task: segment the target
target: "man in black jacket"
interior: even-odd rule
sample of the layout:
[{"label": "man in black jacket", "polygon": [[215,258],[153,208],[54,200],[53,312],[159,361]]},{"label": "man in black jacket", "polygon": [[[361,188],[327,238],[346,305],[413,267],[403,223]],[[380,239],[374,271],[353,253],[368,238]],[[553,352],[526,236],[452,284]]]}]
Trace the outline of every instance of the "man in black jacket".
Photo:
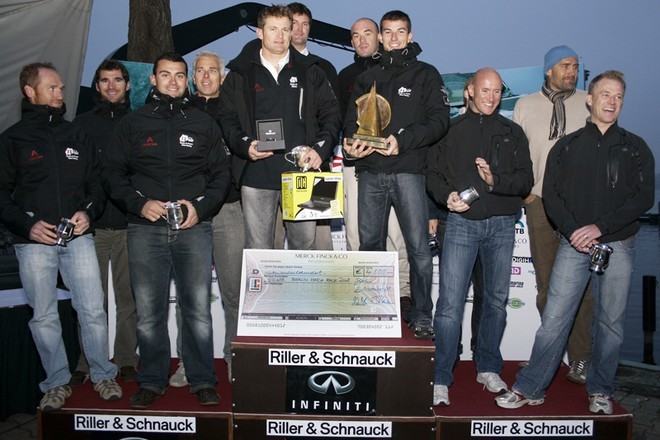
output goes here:
[{"label": "man in black jacket", "polygon": [[[272,249],[274,241],[274,226],[281,193],[281,172],[299,169],[284,159],[284,152],[289,152],[296,146],[307,146],[298,163],[306,163],[308,169],[317,169],[329,158],[338,139],[340,128],[340,116],[337,101],[326,77],[315,61],[289,49],[293,19],[290,10],[282,6],[270,6],[259,12],[257,34],[259,40],[248,43],[238,57],[228,64],[230,71],[223,84],[220,99],[220,122],[234,160],[233,171],[240,185],[246,231],[246,248]],[[256,133],[258,120],[282,119],[285,149],[277,151],[260,151]],[[314,246],[316,221],[285,221],[289,249],[311,250]]]},{"label": "man in black jacket", "polygon": [[[191,391],[202,405],[217,405],[220,399],[215,390],[217,379],[214,373],[213,338],[209,296],[211,285],[212,243],[211,218],[218,212],[230,185],[230,157],[224,146],[220,129],[209,115],[191,105],[187,84],[187,64],[179,54],[165,52],[155,61],[151,81],[153,86],[146,105],[124,117],[115,133],[114,148],[107,152],[107,165],[104,172],[111,197],[128,213],[128,235],[129,263],[137,310],[138,341],[142,366],[138,375],[139,390],[131,399],[132,408],[146,408],[166,390],[170,361],[170,349],[167,326],[170,273],[174,276],[182,317],[182,354]],[[178,223],[168,214],[175,214],[174,203],[179,203],[183,212],[182,222]]]},{"label": "man in black jacket", "polygon": [[344,126],[344,157],[356,159],[356,172],[358,176],[358,192],[360,251],[385,251],[390,207],[394,207],[405,239],[410,269],[410,281],[412,304],[409,315],[410,323],[416,338],[433,339],[434,335],[431,319],[432,260],[428,245],[428,214],[425,173],[428,149],[445,134],[449,121],[448,100],[442,78],[435,67],[417,60],[422,49],[413,40],[410,18],[402,11],[390,11],[381,18],[379,39],[384,49],[379,52],[379,63],[356,78],[350,102],[354,102],[369,91],[375,82],[377,91],[389,102],[392,111],[391,120],[383,133],[387,145],[387,149],[377,149],[357,140],[350,146],[345,140],[358,130],[356,106],[348,105]]},{"label": "man in black jacket", "polygon": [[[466,113],[454,119],[447,135],[442,140],[437,154],[429,158],[429,193],[436,202],[447,206],[449,213],[447,218],[440,271],[440,289],[434,320],[436,343],[434,390],[433,405],[449,405],[448,388],[453,380],[452,370],[456,359],[466,295],[468,290],[471,272],[478,254],[484,271],[483,296],[475,356],[478,382],[493,393],[506,392],[507,386],[499,376],[503,367],[503,359],[499,348],[506,321],[506,307],[509,291],[511,258],[513,254],[516,215],[521,211],[523,197],[527,195],[533,184],[532,166],[526,137],[521,127],[497,113],[502,91],[502,82],[498,72],[485,67],[475,74],[473,83],[468,86],[470,101]],[[472,201],[464,195],[466,190],[479,197]]]},{"label": "man in black jacket", "polygon": [[[20,85],[25,98],[22,105],[22,119],[0,135],[0,219],[14,235],[21,282],[34,315],[28,324],[47,376],[39,387],[45,394],[39,405],[40,410],[46,412],[60,409],[72,392],[68,384],[71,376],[62,336],[57,304],[58,296],[56,289],[58,270],[71,293],[80,323],[84,349],[90,362],[91,379],[102,400],[119,400],[123,392],[114,379],[118,368],[109,362],[107,340],[107,317],[103,307],[103,293],[90,225],[102,212],[105,201],[96,149],[80,128],[64,119],[63,82],[51,63],[35,63],[23,67],[20,76]],[[66,218],[75,228],[67,234],[57,234]]]},{"label": "man in black jacket", "polygon": [[[563,137],[551,149],[547,160],[542,194],[547,214],[562,236],[552,272],[547,302],[535,340],[528,366],[519,372],[511,391],[496,398],[497,405],[509,409],[518,408],[524,405],[538,405],[544,403],[544,393],[555,375],[563,357],[567,342],[586,284],[591,280],[594,305],[591,364],[586,377],[586,386],[589,397],[589,410],[593,413],[612,414],[611,400],[623,336],[624,323],[634,261],[635,237],[640,226],[638,218],[653,206],[654,196],[655,159],[644,140],[618,126],[617,120],[622,108],[626,85],[623,74],[617,71],[607,71],[593,78],[585,101],[590,109],[590,118],[585,127]],[[611,253],[608,267],[607,258],[595,257],[594,253]]]},{"label": "man in black jacket", "polygon": [[[112,281],[116,311],[114,350],[114,360],[119,369],[119,378],[125,381],[134,381],[137,375],[136,367],[140,357],[136,354],[137,340],[135,303],[131,286],[128,266],[127,229],[126,215],[109,199],[101,217],[93,222],[95,247],[101,273],[102,283],[105,295],[105,307],[107,313],[108,291],[108,264],[112,263]],[[75,117],[74,123],[80,126],[93,141],[99,152],[99,157],[103,160],[104,150],[111,148],[112,133],[123,116],[130,112],[130,99],[128,93],[130,86],[128,71],[119,61],[107,60],[102,62],[95,72],[94,83],[96,92],[94,95],[95,109]],[[88,378],[89,366],[83,349],[71,381],[72,386],[81,385]]]}]

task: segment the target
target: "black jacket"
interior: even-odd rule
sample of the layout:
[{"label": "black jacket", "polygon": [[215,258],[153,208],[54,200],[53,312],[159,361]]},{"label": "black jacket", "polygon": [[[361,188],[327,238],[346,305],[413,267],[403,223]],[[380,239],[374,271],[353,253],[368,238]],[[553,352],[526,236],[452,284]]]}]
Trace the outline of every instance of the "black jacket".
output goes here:
[{"label": "black jacket", "polygon": [[[353,102],[371,89],[374,82],[378,93],[388,100],[392,110],[391,123],[384,129],[383,138],[393,134],[397,139],[399,147],[399,155],[385,156],[375,153],[356,161],[356,172],[368,171],[374,173],[424,173],[426,167],[428,147],[434,144],[446,133],[449,123],[449,104],[443,80],[435,67],[417,60],[417,56],[421,53],[421,49],[417,43],[411,43],[404,49],[387,52],[381,48],[378,64],[358,76],[353,86],[353,92],[349,102]],[[357,132],[356,105],[348,105],[344,124],[344,136],[349,137]]]},{"label": "black jacket", "polygon": [[104,172],[105,184],[113,200],[128,213],[128,223],[154,224],[165,225],[165,220],[152,223],[141,217],[141,210],[148,200],[153,199],[165,202],[186,199],[194,205],[200,221],[210,220],[218,211],[226,196],[230,182],[230,156],[223,143],[221,130],[209,115],[198,109],[189,105],[190,99],[187,94],[180,98],[172,98],[152,89],[147,99],[147,104],[124,117],[114,135],[113,143],[116,147],[108,151]]},{"label": "black jacket", "polygon": [[[231,70],[223,83],[220,99],[220,121],[227,145],[234,155],[233,174],[236,180],[235,184],[240,187],[244,169],[249,162],[248,149],[252,141],[256,138],[255,109],[255,69],[265,69],[260,60],[260,39],[248,43],[239,55],[226,66]],[[314,147],[324,161],[329,159],[337,143],[341,126],[340,115],[337,100],[325,75],[312,58],[303,56],[291,47],[289,64],[285,68],[295,69],[297,77],[301,102],[300,113],[294,116],[300,118],[305,128],[305,144]]]},{"label": "black jacket", "polygon": [[[104,160],[104,150],[112,147],[111,141],[113,133],[122,117],[129,113],[131,109],[130,99],[127,93],[125,102],[114,104],[102,99],[99,93],[95,91],[93,98],[95,102],[95,108],[74,118],[74,123],[82,128],[93,141],[98,150],[100,160],[102,165]],[[125,212],[121,210],[110,200],[108,200],[102,215],[93,224],[93,228],[110,229],[126,229],[127,223]]]},{"label": "black jacket", "polygon": [[59,109],[41,105],[34,105],[23,99],[21,120],[6,130],[0,137],[0,219],[15,236],[17,242],[28,243],[31,228],[40,220],[57,225],[62,217],[70,218],[78,211],[85,211],[92,221],[100,215],[105,203],[105,199],[96,149],[91,141],[79,127],[62,118],[66,108]]},{"label": "black jacket", "polygon": [[361,57],[354,53],[354,62],[340,71],[338,75],[338,81],[339,91],[338,96],[342,117],[345,116],[349,104],[355,105],[355,102],[350,103],[350,98],[352,94],[354,82],[357,76],[378,63],[377,58],[369,57]]},{"label": "black jacket", "polygon": [[[500,215],[512,215],[517,213],[522,205],[522,200],[531,190],[533,183],[533,174],[527,138],[519,125],[497,113],[487,116],[476,113],[469,108],[466,113],[453,119],[448,133],[440,142],[438,150],[432,149],[429,156],[428,183],[428,191],[435,201],[446,206],[449,194],[454,191],[461,192],[471,186],[475,188],[481,197],[471,203],[470,209],[460,214],[465,218],[473,220],[481,220]],[[475,157],[482,157],[489,163],[494,179],[494,184],[491,189],[479,176],[475,163]]]},{"label": "black jacket", "polygon": [[576,229],[594,223],[603,235],[597,240],[604,243],[623,240],[635,234],[639,229],[638,217],[652,207],[655,189],[654,174],[655,163],[652,153],[643,139],[621,128],[615,123],[603,135],[595,124],[588,122],[585,127],[561,138],[550,151],[546,165],[543,189],[543,201],[548,216],[563,235],[568,238]]}]

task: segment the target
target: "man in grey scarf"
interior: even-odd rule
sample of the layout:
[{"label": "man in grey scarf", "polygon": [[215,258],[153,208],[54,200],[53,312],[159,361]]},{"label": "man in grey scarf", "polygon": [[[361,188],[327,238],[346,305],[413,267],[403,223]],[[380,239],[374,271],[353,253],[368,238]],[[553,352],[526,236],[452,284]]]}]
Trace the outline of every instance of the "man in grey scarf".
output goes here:
[{"label": "man in grey scarf", "polygon": [[[589,114],[586,104],[586,91],[575,89],[578,77],[579,62],[577,53],[568,46],[562,45],[551,48],[544,56],[544,65],[545,81],[540,91],[521,98],[515,106],[513,120],[521,125],[528,139],[534,174],[534,185],[530,194],[524,201],[530,238],[530,249],[534,264],[537,286],[537,308],[542,315],[546,303],[551,272],[559,244],[558,237],[554,227],[547,218],[541,196],[547,157],[550,150],[557,140],[565,135],[583,127]],[[571,381],[584,384],[591,354],[591,332],[593,304],[590,287],[588,287],[574,325],[568,344],[568,354],[571,367],[567,377]]]}]

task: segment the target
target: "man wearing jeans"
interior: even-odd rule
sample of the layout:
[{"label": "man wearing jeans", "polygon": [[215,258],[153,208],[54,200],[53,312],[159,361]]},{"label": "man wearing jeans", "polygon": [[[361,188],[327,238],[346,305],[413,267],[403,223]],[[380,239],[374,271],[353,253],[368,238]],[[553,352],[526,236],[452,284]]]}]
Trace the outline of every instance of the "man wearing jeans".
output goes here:
[{"label": "man wearing jeans", "polygon": [[376,149],[357,139],[350,145],[346,141],[358,131],[358,119],[356,105],[348,105],[344,126],[344,151],[346,159],[356,159],[356,173],[358,177],[358,220],[361,251],[385,251],[390,209],[393,205],[403,233],[410,266],[410,283],[412,303],[408,318],[416,338],[433,339],[434,335],[431,319],[432,260],[428,245],[428,214],[425,173],[428,148],[437,142],[446,131],[449,123],[448,99],[441,76],[434,67],[417,59],[422,49],[413,40],[410,17],[402,11],[390,11],[383,16],[380,23],[379,40],[382,44],[377,64],[356,77],[350,103],[369,92],[375,82],[377,91],[390,103],[392,113],[390,123],[383,130],[387,149]]},{"label": "man wearing jeans", "polygon": [[[589,410],[594,413],[611,414],[613,386],[623,337],[623,328],[634,260],[635,235],[639,229],[638,217],[652,207],[654,196],[654,159],[646,143],[639,137],[619,127],[616,121],[622,109],[626,85],[622,74],[617,71],[607,71],[593,79],[589,86],[586,102],[590,109],[590,120],[585,127],[559,140],[548,155],[543,188],[543,197],[548,215],[562,235],[551,277],[547,303],[537,332],[528,366],[519,372],[510,392],[496,398],[496,403],[501,407],[510,409],[543,403],[545,391],[555,375],[562,359],[570,330],[573,325],[584,287],[591,280],[594,299],[593,334],[591,364],[586,376],[586,386],[589,397]],[[604,244],[613,250],[604,271],[590,268],[590,256],[595,246]]]},{"label": "man wearing jeans", "polygon": [[[0,135],[0,219],[14,235],[21,282],[33,314],[29,326],[47,378],[39,385],[45,394],[39,405],[40,410],[46,412],[60,409],[72,392],[69,383],[71,376],[62,336],[57,303],[57,275],[59,271],[72,296],[72,302],[80,323],[83,349],[88,359],[92,383],[103,401],[119,400],[123,392],[115,380],[117,367],[109,361],[107,317],[103,307],[104,295],[90,225],[102,212],[105,200],[96,149],[81,129],[64,119],[63,82],[51,63],[34,63],[23,67],[20,76],[20,85],[25,98],[22,104],[22,119]],[[70,241],[58,243],[57,225],[66,217],[75,225]]]},{"label": "man wearing jeans", "polygon": [[[501,99],[502,83],[499,73],[489,68],[483,68],[474,75],[474,82],[468,86],[469,107],[464,114],[454,119],[447,136],[442,139],[437,156],[429,166],[429,192],[435,201],[446,205],[449,210],[446,225],[440,273],[440,291],[435,313],[436,352],[433,405],[449,405],[448,388],[453,380],[452,372],[456,359],[465,302],[471,274],[478,254],[481,262],[483,281],[483,298],[474,358],[477,371],[476,380],[492,393],[505,392],[508,386],[498,377],[503,367],[503,359],[499,348],[506,321],[506,307],[509,291],[511,261],[513,253],[516,215],[521,211],[523,197],[528,194],[533,182],[532,168],[527,140],[520,126],[498,114],[497,109]],[[477,200],[464,197],[465,191],[476,190]]]},{"label": "man wearing jeans", "polygon": [[[141,358],[141,368],[138,375],[139,390],[131,399],[132,408],[147,408],[167,388],[171,357],[167,326],[170,274],[174,277],[182,318],[182,354],[191,393],[195,394],[201,405],[218,405],[220,398],[214,389],[217,381],[214,371],[212,323],[209,296],[211,288],[212,242],[211,218],[218,212],[230,185],[229,156],[224,146],[220,129],[209,115],[191,105],[187,84],[187,63],[178,53],[164,53],[155,61],[151,78],[152,87],[146,105],[124,117],[115,133],[114,148],[108,152],[105,174],[110,196],[128,213],[128,241],[130,274],[136,301],[138,340]],[[168,223],[166,206],[172,202],[180,202],[184,220],[177,226]]]}]

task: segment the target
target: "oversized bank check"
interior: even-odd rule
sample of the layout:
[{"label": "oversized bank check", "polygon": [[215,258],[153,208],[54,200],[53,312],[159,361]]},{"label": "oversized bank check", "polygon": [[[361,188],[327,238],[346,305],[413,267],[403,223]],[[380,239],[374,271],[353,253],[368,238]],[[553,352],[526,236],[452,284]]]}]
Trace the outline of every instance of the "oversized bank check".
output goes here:
[{"label": "oversized bank check", "polygon": [[268,250],[246,249],[243,255],[243,267],[238,329],[238,336],[342,337],[401,337],[399,294],[398,254],[394,252],[299,251],[289,250]]}]

